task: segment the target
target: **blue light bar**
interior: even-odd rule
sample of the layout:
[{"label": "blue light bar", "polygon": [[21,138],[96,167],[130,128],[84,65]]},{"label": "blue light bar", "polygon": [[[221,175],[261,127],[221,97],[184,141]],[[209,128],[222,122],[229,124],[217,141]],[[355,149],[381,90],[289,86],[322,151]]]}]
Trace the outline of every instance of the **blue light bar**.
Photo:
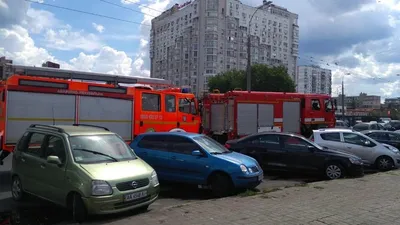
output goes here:
[{"label": "blue light bar", "polygon": [[189,87],[187,88],[183,88],[181,89],[181,93],[191,93],[191,91]]}]

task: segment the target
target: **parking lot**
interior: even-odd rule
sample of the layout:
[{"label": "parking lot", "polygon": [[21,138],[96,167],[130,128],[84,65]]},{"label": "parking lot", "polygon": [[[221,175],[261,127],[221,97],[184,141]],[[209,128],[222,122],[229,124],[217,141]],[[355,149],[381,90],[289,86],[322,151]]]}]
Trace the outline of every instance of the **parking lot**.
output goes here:
[{"label": "parking lot", "polygon": [[[70,217],[67,211],[52,204],[35,198],[29,198],[26,202],[17,204],[11,199],[10,184],[11,155],[5,161],[4,165],[0,167],[0,213],[6,215],[13,213],[15,218],[16,214],[22,220],[26,220],[30,222],[30,224],[50,224],[67,223],[71,221]],[[195,187],[169,184],[167,185],[163,185],[159,199],[149,207],[150,212],[157,212],[185,204],[206,201],[212,198],[208,191],[196,189]],[[264,191],[286,187],[303,185],[307,183],[316,181],[316,179],[311,177],[297,176],[290,176],[283,174],[270,174],[264,178],[264,182],[258,186],[259,191]],[[98,223],[106,223],[106,221],[118,221],[126,218],[132,216],[132,212],[129,212],[110,216],[100,216],[90,219]],[[247,195],[252,193],[239,193],[239,195]]]}]

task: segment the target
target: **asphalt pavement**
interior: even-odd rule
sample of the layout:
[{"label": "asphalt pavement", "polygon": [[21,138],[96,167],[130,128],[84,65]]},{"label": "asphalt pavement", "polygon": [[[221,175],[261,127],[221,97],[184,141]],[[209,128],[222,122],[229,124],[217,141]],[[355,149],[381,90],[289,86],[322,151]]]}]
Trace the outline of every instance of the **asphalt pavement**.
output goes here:
[{"label": "asphalt pavement", "polygon": [[[0,225],[3,218],[9,217],[13,214],[12,218],[20,220],[12,224],[29,224],[33,225],[64,224],[71,221],[70,215],[66,210],[51,203],[32,197],[30,197],[22,203],[17,203],[12,200],[10,189],[11,184],[10,173],[12,154],[4,160],[4,165],[0,167]],[[200,201],[208,200],[212,198],[209,191],[205,190],[200,190],[195,187],[169,184],[167,185],[162,185],[160,196],[158,200],[150,206],[149,211],[159,211],[168,208],[195,202]],[[316,181],[316,179],[308,177],[296,177],[278,174],[278,175],[269,176],[265,177],[264,182],[256,188],[261,190],[300,185],[306,183]],[[110,221],[116,221],[136,215],[132,212],[121,213],[121,214],[94,217],[90,219],[97,224],[104,224]]]}]

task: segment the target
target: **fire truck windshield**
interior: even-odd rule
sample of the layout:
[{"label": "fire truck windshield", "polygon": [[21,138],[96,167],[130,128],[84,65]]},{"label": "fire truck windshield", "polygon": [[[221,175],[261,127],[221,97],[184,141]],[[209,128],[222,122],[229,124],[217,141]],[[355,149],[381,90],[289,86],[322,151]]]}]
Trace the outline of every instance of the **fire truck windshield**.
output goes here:
[{"label": "fire truck windshield", "polygon": [[179,111],[185,113],[194,114],[192,115],[197,115],[197,110],[196,105],[194,99],[190,99],[184,98],[179,100]]},{"label": "fire truck windshield", "polygon": [[326,112],[330,112],[333,111],[334,107],[333,108],[333,103],[331,99],[326,99],[324,100],[325,108]]}]

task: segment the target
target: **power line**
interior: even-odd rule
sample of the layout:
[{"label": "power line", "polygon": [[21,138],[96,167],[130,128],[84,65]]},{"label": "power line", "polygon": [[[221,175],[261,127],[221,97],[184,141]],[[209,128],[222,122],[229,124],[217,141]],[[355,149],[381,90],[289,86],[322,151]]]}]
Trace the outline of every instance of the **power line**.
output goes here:
[{"label": "power line", "polygon": [[127,2],[141,6],[141,7],[149,9],[155,11],[162,13],[164,12],[157,9],[151,8],[142,4],[140,4],[140,3],[129,0],[125,0],[123,1]]},{"label": "power line", "polygon": [[33,3],[47,6],[60,9],[76,12],[89,15],[106,18],[109,19],[118,21],[130,23],[139,25],[150,26],[151,28],[151,25],[145,24],[141,24],[143,23],[127,20],[118,18],[100,14],[84,11],[76,9],[69,8],[61,6],[54,5],[46,3],[41,3],[36,1],[30,0],[24,0],[24,1]]},{"label": "power line", "polygon": [[156,16],[142,12],[142,11],[137,10],[127,7],[121,5],[105,0],[99,0],[99,1],[112,5],[125,9],[135,12],[136,12],[146,15],[153,17],[157,17]]}]

